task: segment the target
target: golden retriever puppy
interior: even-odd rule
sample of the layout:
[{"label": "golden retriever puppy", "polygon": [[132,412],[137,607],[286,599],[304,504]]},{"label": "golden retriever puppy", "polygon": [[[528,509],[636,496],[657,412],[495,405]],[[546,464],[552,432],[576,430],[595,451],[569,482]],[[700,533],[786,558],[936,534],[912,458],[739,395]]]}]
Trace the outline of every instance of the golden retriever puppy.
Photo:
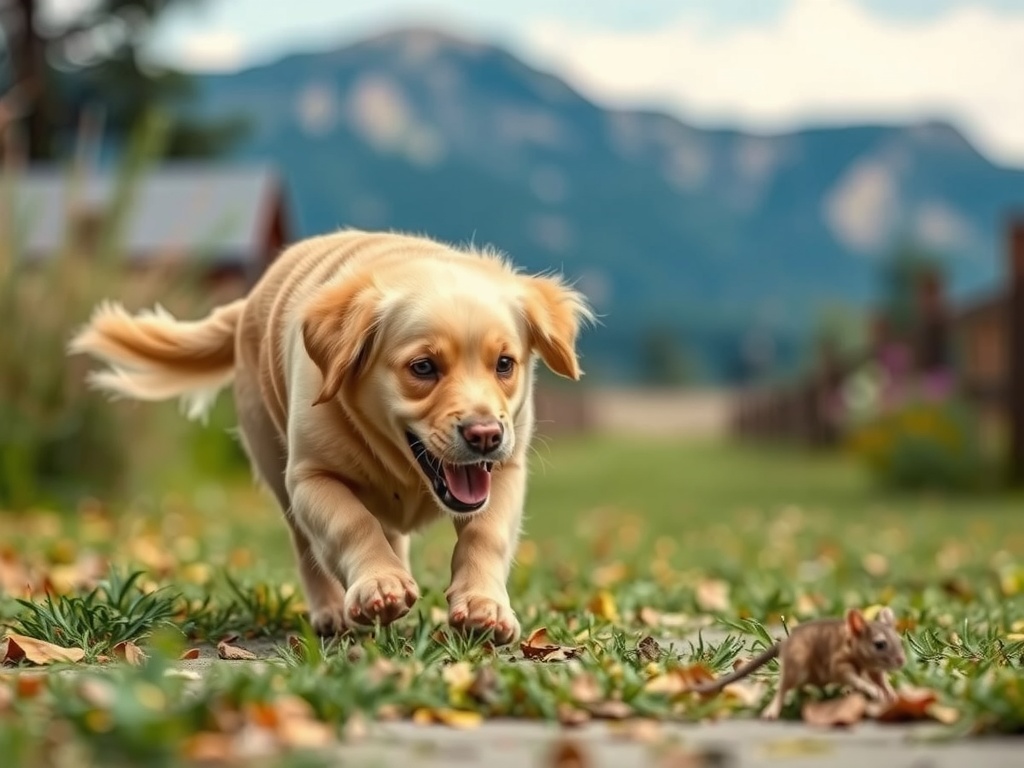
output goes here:
[{"label": "golden retriever puppy", "polygon": [[447,595],[450,625],[464,630],[491,631],[496,643],[512,643],[521,633],[505,587],[519,536],[527,481],[527,455],[534,429],[532,398],[535,362],[539,357],[553,372],[577,381],[581,374],[575,346],[582,324],[594,318],[586,299],[558,277],[523,275],[494,252],[455,248],[424,237],[346,230],[298,242],[283,251],[245,298],[217,308],[201,321],[178,321],[160,309],[132,316],[116,303],[103,303],[70,343],[70,354],[88,353],[108,363],[109,369],[91,374],[91,384],[114,394],[148,401],[181,397],[191,418],[201,418],[221,388],[232,382],[242,442],[258,478],[272,491],[288,523],[313,626],[323,635],[406,615],[419,595],[409,564],[409,533],[447,514],[457,531]]}]

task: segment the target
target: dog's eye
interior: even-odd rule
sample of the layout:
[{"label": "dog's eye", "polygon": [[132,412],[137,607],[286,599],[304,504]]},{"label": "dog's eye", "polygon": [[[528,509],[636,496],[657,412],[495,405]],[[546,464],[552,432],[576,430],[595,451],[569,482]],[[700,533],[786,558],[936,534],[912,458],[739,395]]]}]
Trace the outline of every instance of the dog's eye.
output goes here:
[{"label": "dog's eye", "polygon": [[422,378],[432,378],[436,376],[438,371],[436,365],[432,360],[424,358],[425,359],[419,359],[411,363],[410,369],[415,376]]},{"label": "dog's eye", "polygon": [[516,362],[510,357],[506,356],[500,356],[497,362],[495,371],[500,375],[507,375],[511,373]]}]

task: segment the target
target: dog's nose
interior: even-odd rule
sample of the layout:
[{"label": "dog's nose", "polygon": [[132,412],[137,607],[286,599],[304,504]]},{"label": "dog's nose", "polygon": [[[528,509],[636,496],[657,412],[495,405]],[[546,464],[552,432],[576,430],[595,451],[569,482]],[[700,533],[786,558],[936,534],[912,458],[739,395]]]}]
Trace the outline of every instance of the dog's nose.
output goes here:
[{"label": "dog's nose", "polygon": [[503,436],[503,425],[495,419],[489,421],[476,421],[460,425],[460,431],[467,444],[476,452],[485,455],[497,449],[501,444]]}]

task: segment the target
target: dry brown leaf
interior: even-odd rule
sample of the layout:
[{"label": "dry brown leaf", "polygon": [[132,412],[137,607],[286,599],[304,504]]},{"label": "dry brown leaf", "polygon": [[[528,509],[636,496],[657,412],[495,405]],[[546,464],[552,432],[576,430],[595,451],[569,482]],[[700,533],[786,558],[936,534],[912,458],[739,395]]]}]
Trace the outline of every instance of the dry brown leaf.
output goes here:
[{"label": "dry brown leaf", "polygon": [[0,645],[0,664],[16,665],[24,660],[37,665],[44,665],[60,662],[69,662],[74,663],[81,662],[85,656],[85,651],[79,648],[67,648],[40,640],[9,632],[5,637],[6,645]]},{"label": "dry brown leaf", "polygon": [[685,667],[678,667],[670,670],[664,674],[658,675],[648,680],[644,687],[645,691],[650,693],[663,694],[673,697],[689,691],[693,686],[713,681],[715,678],[712,672],[703,664],[696,664]]},{"label": "dry brown leaf", "polygon": [[690,616],[680,613],[664,613],[649,607],[641,607],[638,612],[638,618],[641,623],[649,627],[672,628],[681,628],[687,625],[691,620]]},{"label": "dry brown leaf", "polygon": [[576,646],[562,646],[552,642],[544,626],[535,630],[524,640],[520,644],[521,651],[526,659],[545,662],[558,661],[564,661],[578,657],[582,652],[582,647]]},{"label": "dry brown leaf", "polygon": [[200,656],[200,650],[197,648],[193,648],[185,651],[180,655],[179,660],[197,660]]},{"label": "dry brown leaf", "polygon": [[583,673],[573,678],[570,684],[570,694],[573,700],[580,704],[591,704],[600,701],[604,695],[596,678],[593,674],[587,673]]},{"label": "dry brown leaf", "polygon": [[277,734],[282,743],[290,748],[301,749],[312,749],[325,747],[335,742],[335,735],[333,729],[325,723],[313,719],[301,718],[289,718],[281,722],[277,729]]},{"label": "dry brown leaf", "polygon": [[218,657],[225,660],[258,660],[256,654],[240,646],[233,645],[226,641],[222,640],[217,645]]},{"label": "dry brown leaf", "polygon": [[187,738],[184,744],[183,751],[186,758],[199,763],[226,763],[235,755],[231,736],[225,733],[209,732],[199,732]]},{"label": "dry brown leaf", "polygon": [[698,583],[695,593],[695,598],[697,605],[702,611],[711,612],[720,612],[727,611],[730,607],[729,593],[731,588],[727,582],[717,579],[706,579]]},{"label": "dry brown leaf", "polygon": [[500,681],[497,673],[493,667],[480,667],[477,671],[473,681],[468,690],[470,696],[479,703],[486,704],[493,702],[497,698],[499,691]]},{"label": "dry brown leaf", "polygon": [[549,768],[586,768],[591,762],[582,746],[574,740],[568,739],[561,739],[552,746],[548,762]]},{"label": "dry brown leaf", "polygon": [[623,720],[632,717],[634,713],[633,708],[625,702],[618,700],[609,700],[587,705],[587,709],[595,718],[615,720]]},{"label": "dry brown leaf", "polygon": [[[897,700],[890,702],[871,702],[868,709],[870,716],[881,722],[904,722],[922,720],[935,719],[930,712],[938,703],[938,695],[930,689],[915,687],[905,687],[897,690]],[[939,712],[944,716],[949,716],[940,708]]]},{"label": "dry brown leaf", "polygon": [[134,666],[141,666],[147,656],[134,642],[128,641],[124,641],[114,646],[113,653],[119,658]]},{"label": "dry brown leaf", "polygon": [[802,709],[802,719],[810,725],[822,727],[851,726],[863,720],[867,710],[867,700],[865,696],[857,691],[841,697],[815,701],[809,700],[804,703]]},{"label": "dry brown leaf", "polygon": [[663,656],[664,652],[652,636],[646,636],[639,641],[637,648],[639,658],[645,662],[653,662],[657,661]]},{"label": "dry brown leaf", "polygon": [[591,717],[590,712],[563,702],[558,705],[557,710],[557,716],[560,724],[567,727],[580,726],[590,721]]}]

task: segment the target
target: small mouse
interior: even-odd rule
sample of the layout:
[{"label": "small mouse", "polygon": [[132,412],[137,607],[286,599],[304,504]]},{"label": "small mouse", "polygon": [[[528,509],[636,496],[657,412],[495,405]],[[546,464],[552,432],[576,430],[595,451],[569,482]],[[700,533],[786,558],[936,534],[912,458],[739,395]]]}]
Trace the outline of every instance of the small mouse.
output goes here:
[{"label": "small mouse", "polygon": [[847,685],[873,699],[893,701],[896,696],[887,674],[904,666],[906,658],[902,641],[895,628],[895,616],[890,607],[883,607],[875,620],[868,621],[858,609],[848,609],[844,618],[829,618],[813,620],[799,625],[786,637],[734,672],[702,685],[691,686],[688,690],[700,693],[716,693],[728,685],[749,675],[776,657],[780,659],[780,679],[775,696],[762,713],[762,718],[774,720],[780,716],[786,694],[808,684],[822,687],[830,683]]}]

